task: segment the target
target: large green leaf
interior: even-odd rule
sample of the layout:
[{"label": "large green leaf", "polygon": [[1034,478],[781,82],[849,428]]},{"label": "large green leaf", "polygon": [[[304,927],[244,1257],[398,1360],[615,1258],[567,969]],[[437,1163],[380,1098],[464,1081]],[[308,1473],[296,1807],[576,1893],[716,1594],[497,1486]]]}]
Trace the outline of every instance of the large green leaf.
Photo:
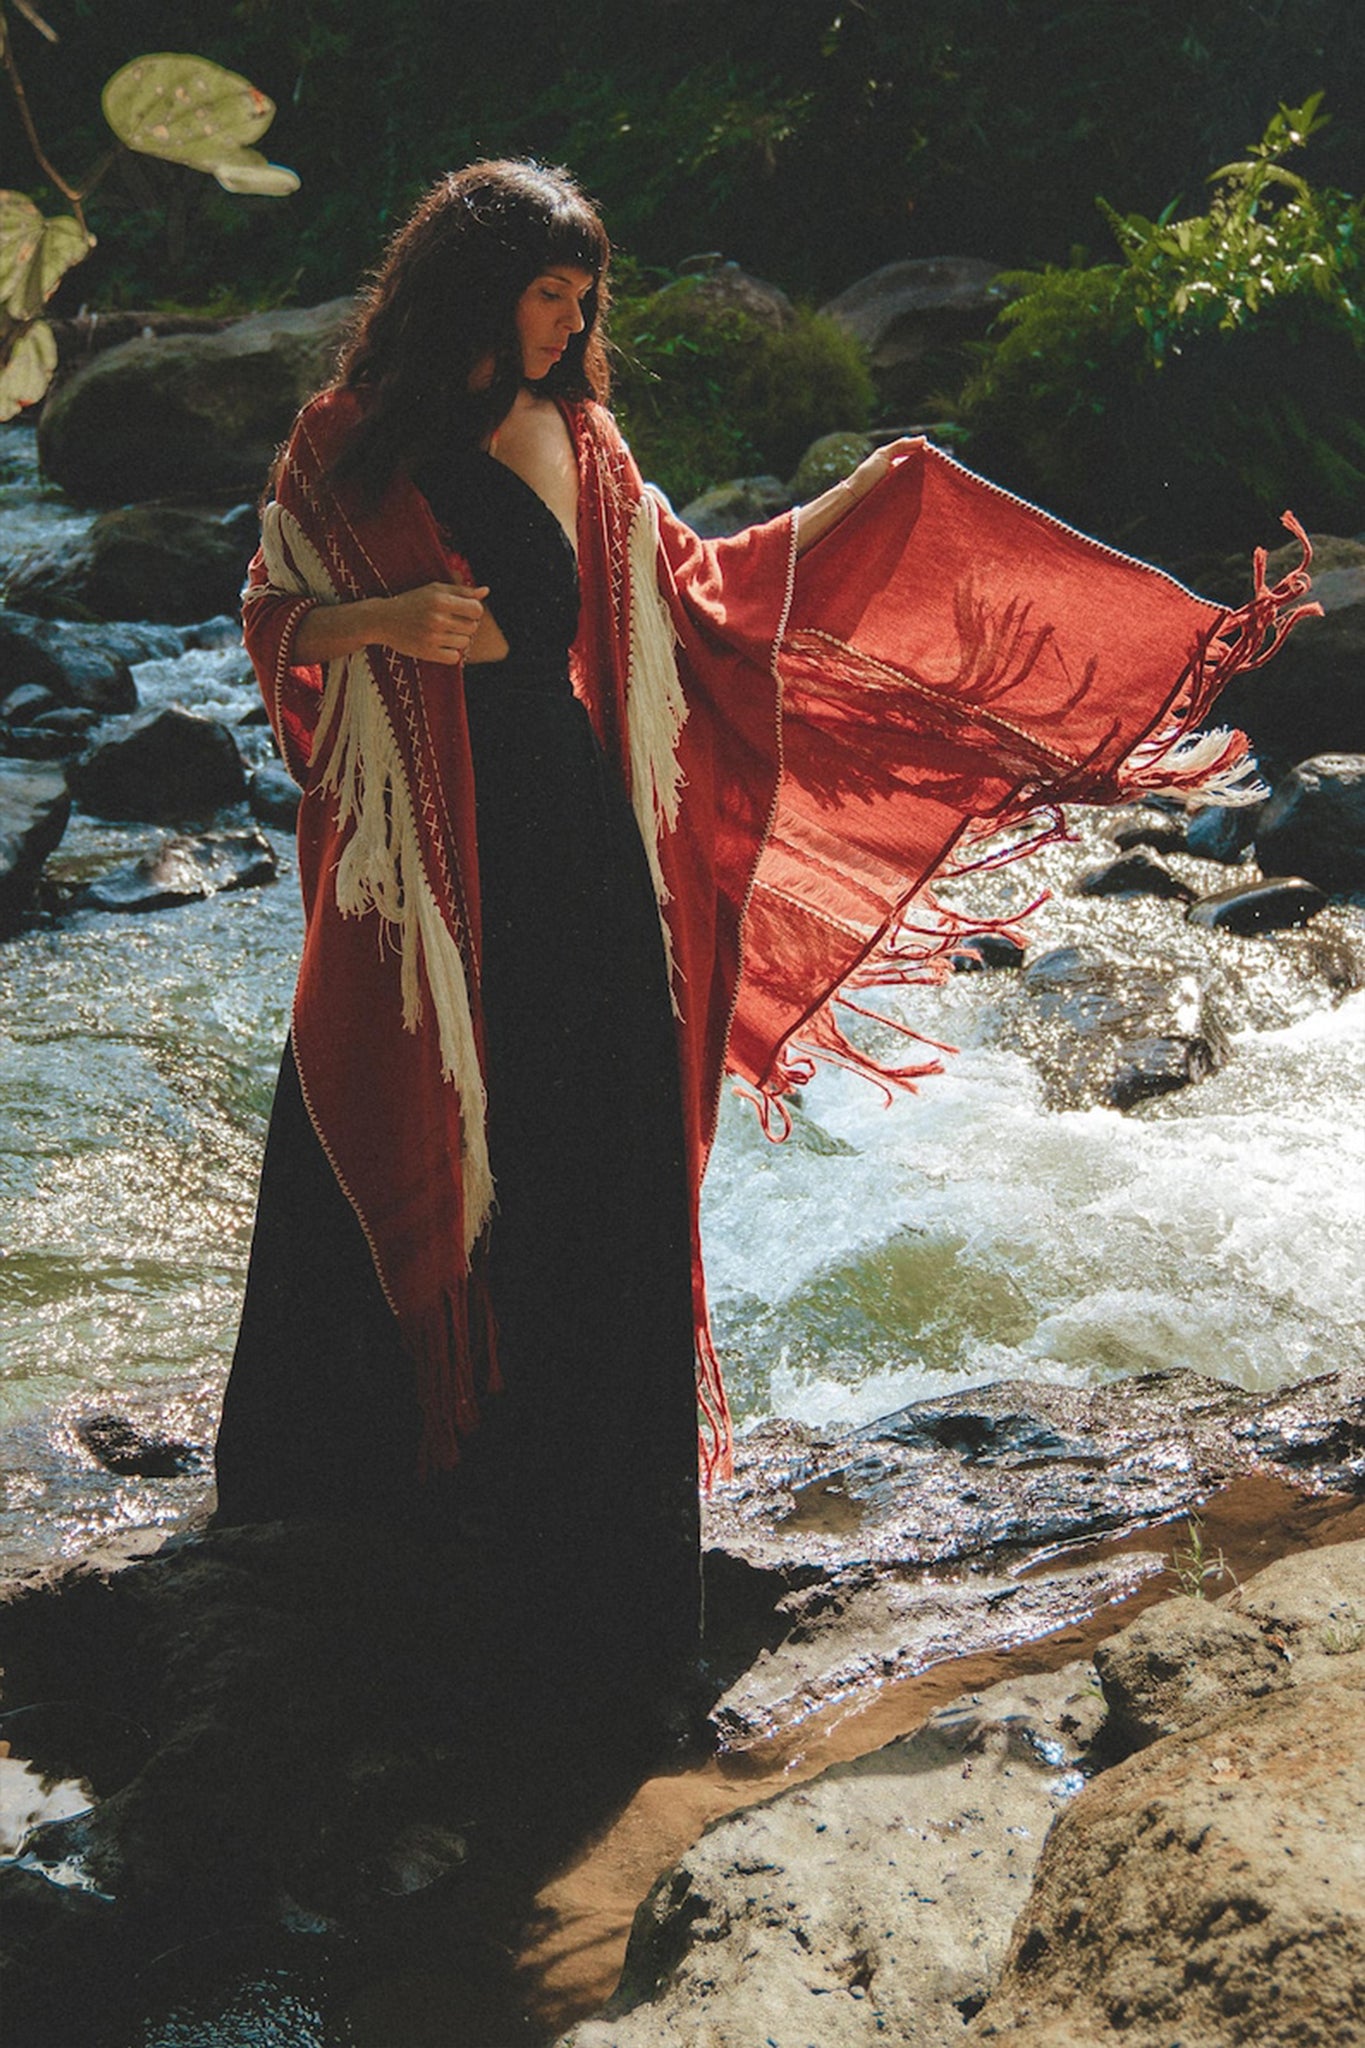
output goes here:
[{"label": "large green leaf", "polygon": [[0,195],[0,305],[16,321],[34,320],[64,274],[87,254],[94,241],[71,215],[45,219],[24,194],[4,190]]},{"label": "large green leaf", "polygon": [[42,238],[43,218],[38,208],[22,193],[6,190],[0,192],[0,303],[6,304],[26,274]]},{"label": "large green leaf", "polygon": [[274,117],[274,103],[246,79],[204,59],[187,54],[157,53],[132,60],[107,82],[101,99],[106,119],[120,141],[133,150],[214,173],[218,164],[263,135]]},{"label": "large green leaf", "polygon": [[0,421],[10,420],[24,407],[37,402],[45,393],[57,368],[57,347],[51,327],[44,321],[36,321],[12,333],[7,342],[0,345]]}]

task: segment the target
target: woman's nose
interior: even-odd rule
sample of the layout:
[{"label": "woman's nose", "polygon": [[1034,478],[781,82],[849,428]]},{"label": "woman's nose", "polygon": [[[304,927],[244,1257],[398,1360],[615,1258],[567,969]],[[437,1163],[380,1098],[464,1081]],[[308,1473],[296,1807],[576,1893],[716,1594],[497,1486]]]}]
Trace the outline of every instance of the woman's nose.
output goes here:
[{"label": "woman's nose", "polygon": [[571,333],[576,333],[583,330],[586,324],[584,312],[581,303],[574,299],[570,304],[568,310],[568,328]]}]

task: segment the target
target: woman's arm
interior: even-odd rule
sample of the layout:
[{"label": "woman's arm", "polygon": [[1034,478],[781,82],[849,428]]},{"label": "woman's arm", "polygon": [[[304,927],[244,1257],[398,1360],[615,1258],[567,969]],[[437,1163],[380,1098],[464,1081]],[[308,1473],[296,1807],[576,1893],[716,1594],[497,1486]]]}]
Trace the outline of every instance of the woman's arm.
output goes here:
[{"label": "woman's arm", "polygon": [[798,555],[831,530],[887,473],[895,457],[910,445],[909,441],[899,441],[877,449],[863,461],[851,475],[796,511],[797,536],[796,549]]},{"label": "woman's arm", "polygon": [[489,589],[458,584],[432,583],[390,597],[317,604],[302,617],[292,638],[291,661],[301,665],[324,663],[370,645],[380,645],[420,660],[450,664],[463,660],[485,617],[484,599]]}]

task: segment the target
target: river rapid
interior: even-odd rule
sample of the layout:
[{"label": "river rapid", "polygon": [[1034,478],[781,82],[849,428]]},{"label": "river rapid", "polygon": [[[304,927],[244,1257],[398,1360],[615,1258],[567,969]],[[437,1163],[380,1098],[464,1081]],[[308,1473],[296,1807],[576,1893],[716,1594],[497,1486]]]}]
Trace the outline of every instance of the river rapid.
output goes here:
[{"label": "river rapid", "polygon": [[[788,1142],[774,1146],[728,1090],[704,1198],[704,1233],[715,1323],[741,1428],[772,1414],[854,1424],[919,1397],[1012,1377],[1083,1384],[1176,1364],[1254,1390],[1274,1389],[1365,1354],[1365,1282],[1359,1257],[1365,1155],[1365,992],[1321,966],[1327,951],[1365,967],[1365,909],[1336,904],[1304,932],[1245,939],[1190,928],[1176,902],[1078,898],[1067,892],[1077,873],[1106,855],[1117,813],[1084,817],[1079,840],[977,884],[972,904],[994,913],[1050,888],[1027,930],[1031,955],[1056,944],[1092,945],[1118,961],[1166,960],[1209,987],[1232,1049],[1217,1076],[1131,1111],[1051,1108],[1026,1042],[1017,975],[978,972],[883,999],[890,1014],[959,1049],[941,1074],[891,1102],[849,1073],[822,1072],[802,1094]],[[5,944],[0,959],[0,1570],[77,1554],[100,1534],[178,1521],[203,1494],[203,1478],[128,1481],[104,1471],[81,1449],[73,1425],[92,1410],[114,1410],[206,1447],[232,1347],[250,1237],[255,1181],[301,935],[296,873],[289,840],[272,834],[281,867],[277,884],[137,917],[83,912]],[[144,705],[176,701],[237,722],[256,700],[241,648],[145,664],[135,672]],[[0,555],[80,526],[80,516],[34,485],[21,444],[7,435]],[[49,868],[59,880],[82,879],[156,847],[164,831],[76,818]],[[1236,877],[1179,855],[1171,863],[1206,892]],[[248,727],[243,750],[263,759],[269,734]]]}]

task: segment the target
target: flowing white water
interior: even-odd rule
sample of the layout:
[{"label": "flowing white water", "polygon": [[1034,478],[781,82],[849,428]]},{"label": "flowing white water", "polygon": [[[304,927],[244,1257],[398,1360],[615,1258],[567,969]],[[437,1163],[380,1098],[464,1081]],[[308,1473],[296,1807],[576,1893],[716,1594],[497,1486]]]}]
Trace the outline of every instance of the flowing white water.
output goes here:
[{"label": "flowing white water", "polygon": [[[771,1146],[745,1106],[727,1096],[703,1207],[714,1314],[740,1422],[779,1412],[812,1421],[863,1420],[908,1400],[1011,1376],[1082,1382],[1181,1364],[1254,1390],[1280,1386],[1365,1352],[1365,1287],[1359,1253],[1365,1210],[1365,992],[1342,992],[1341,956],[1365,960],[1365,911],[1337,906],[1307,932],[1244,940],[1193,931],[1173,903],[1080,900],[1065,893],[1077,869],[1106,851],[1112,813],[1088,820],[1083,844],[1050,851],[1022,884],[999,878],[977,885],[990,909],[1042,879],[1056,894],[1033,918],[1030,947],[1085,942],[1133,963],[1161,957],[1210,985],[1233,1042],[1230,1063],[1211,1081],[1130,1112],[1049,1109],[1019,1028],[1027,1003],[1010,973],[977,973],[897,996],[895,1011],[929,1035],[962,1047],[946,1073],[891,1103],[848,1073],[821,1073],[806,1091],[788,1144]],[[234,1338],[263,1132],[289,1004],[300,925],[291,848],[282,838],[279,884],[137,918],[84,913],[0,948],[0,1431],[4,1435],[0,1560],[82,1547],[96,1531],[178,1509],[175,1485],[117,1483],[73,1451],[72,1416],[154,1396],[168,1427],[206,1442]],[[178,700],[235,720],[255,701],[240,649],[147,664],[136,675],[145,703]],[[81,878],[156,846],[161,831],[75,819],[52,867]],[[1185,862],[1204,890],[1227,885],[1227,871]],[[259,727],[241,734],[251,750],[268,744]]]}]

